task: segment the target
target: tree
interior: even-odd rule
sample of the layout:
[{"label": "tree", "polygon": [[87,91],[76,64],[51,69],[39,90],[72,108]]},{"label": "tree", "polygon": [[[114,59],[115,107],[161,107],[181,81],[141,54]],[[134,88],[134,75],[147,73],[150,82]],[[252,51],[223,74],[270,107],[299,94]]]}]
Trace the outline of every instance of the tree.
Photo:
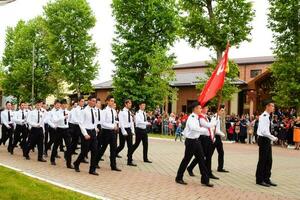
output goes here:
[{"label": "tree", "polygon": [[49,55],[52,65],[61,71],[65,80],[70,84],[70,89],[75,90],[79,96],[82,92],[87,93],[93,91],[91,81],[95,79],[98,71],[98,63],[94,61],[97,51],[96,44],[92,41],[92,37],[88,31],[95,26],[96,20],[88,3],[84,0],[56,0],[58,1],[48,3],[44,9],[45,13],[46,25],[49,33],[48,38],[50,50]]},{"label": "tree", "polygon": [[15,28],[8,27],[6,33],[6,44],[2,60],[3,62],[5,76],[2,81],[1,84],[5,94],[14,96],[19,100],[29,101],[32,100],[31,91],[32,93],[32,77],[33,55],[34,54],[35,65],[34,66],[34,99],[44,99],[55,91],[56,85],[52,82],[57,78],[52,74],[52,70],[47,57],[47,44],[45,41],[45,36],[46,32],[44,26],[44,21],[40,16],[28,22],[19,21]]},{"label": "tree", "polygon": [[136,107],[138,102],[145,101],[149,108],[154,108],[158,105],[163,105],[166,99],[175,93],[169,85],[169,81],[174,79],[174,73],[171,67],[175,64],[175,59],[174,55],[167,54],[170,47],[176,39],[179,25],[178,12],[176,7],[175,0],[148,0],[142,1],[132,0],[128,1],[122,0],[113,0],[113,14],[116,20],[116,36],[113,42],[113,53],[115,57],[114,62],[116,69],[113,79],[113,83],[114,89],[113,93],[119,105],[122,105],[124,100],[128,98],[132,99]]},{"label": "tree", "polygon": [[[252,3],[242,0],[180,0],[180,7],[182,11],[181,17],[182,27],[182,37],[186,39],[192,47],[206,47],[215,51],[216,53],[216,60],[209,65],[214,67],[211,67],[207,70],[207,75],[210,76],[217,63],[222,57],[222,53],[226,48],[227,42],[230,41],[230,46],[237,46],[244,41],[250,41],[249,35],[252,29],[250,22],[252,21],[254,14],[252,7]],[[232,85],[230,80],[238,79],[238,73],[239,69],[231,62],[231,67],[230,72],[227,76],[222,93],[217,95],[222,95],[223,100],[229,100],[234,91],[236,92],[239,89],[234,85]],[[201,90],[203,88],[205,80],[202,80],[196,87]]]},{"label": "tree", "polygon": [[300,17],[299,15],[300,5],[298,0],[270,0],[269,25],[270,28],[273,32],[274,43],[275,47],[273,51],[276,56],[276,60],[271,69],[272,75],[275,81],[275,85],[273,93],[275,97],[273,97],[277,104],[281,106],[288,107],[296,107],[300,114],[300,47],[300,34],[299,25]]}]

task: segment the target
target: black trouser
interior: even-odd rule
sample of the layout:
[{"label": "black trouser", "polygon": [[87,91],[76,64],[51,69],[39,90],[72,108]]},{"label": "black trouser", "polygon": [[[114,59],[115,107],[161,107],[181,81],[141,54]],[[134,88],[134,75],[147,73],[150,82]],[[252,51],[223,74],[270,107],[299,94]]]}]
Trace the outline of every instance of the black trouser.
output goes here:
[{"label": "black trouser", "polygon": [[56,135],[55,137],[56,133],[56,129],[55,129],[51,127],[49,127],[49,137],[50,139],[46,146],[45,152],[46,152],[51,149],[52,144],[53,145]]},{"label": "black trouser", "polygon": [[81,143],[82,149],[77,159],[73,164],[79,166],[82,161],[84,160],[85,156],[86,155],[87,155],[89,151],[91,151],[90,166],[90,172],[94,172],[96,170],[97,160],[97,142],[96,133],[95,129],[89,130],[87,128],[87,132],[90,137],[89,141],[88,139],[87,141],[81,133]]},{"label": "black trouser", "polygon": [[79,126],[80,125],[74,124],[69,123],[70,129],[70,133],[72,140],[71,138],[71,143],[70,150],[72,154],[75,153],[77,147],[78,141],[82,133],[81,134],[81,130]]},{"label": "black trouser", "polygon": [[270,181],[272,164],[272,148],[270,139],[266,137],[259,136],[258,138],[259,152],[259,158],[257,166],[256,175],[256,182],[259,183],[264,182],[268,183]]},{"label": "black trouser", "polygon": [[32,127],[30,132],[28,141],[26,146],[23,150],[23,154],[25,157],[29,157],[29,151],[35,147],[37,144],[38,148],[38,159],[42,159],[43,151],[43,141],[44,139],[43,128],[38,128]]},{"label": "black trouser", "polygon": [[46,124],[43,126],[45,127],[44,142],[44,146],[45,152],[47,150],[47,146],[49,138],[49,126],[50,125]]},{"label": "black trouser", "polygon": [[97,127],[99,131],[97,134],[98,146],[98,150],[100,151],[102,144],[102,138],[101,129],[101,125],[99,124],[98,123]]},{"label": "black trouser", "polygon": [[20,142],[20,145],[22,149],[24,148],[26,141],[26,140],[28,136],[28,130],[25,124],[24,125],[20,125],[18,124],[17,123],[15,132],[14,134],[13,149],[17,146],[18,142]]},{"label": "black trouser", "polygon": [[118,155],[123,149],[125,145],[125,141],[127,144],[128,151],[127,155],[128,159],[128,163],[132,163],[132,146],[133,144],[132,139],[132,135],[131,128],[125,128],[126,131],[128,135],[124,136],[122,133],[121,128],[119,131],[119,140],[120,142],[118,147],[117,148],[116,154]]},{"label": "black trouser", "polygon": [[[200,141],[203,149],[205,160],[205,164],[209,175],[212,175],[211,164],[212,163],[211,161],[213,150],[213,144],[209,136],[207,136],[201,135],[199,138]],[[192,171],[197,164],[198,162],[196,158],[192,161],[192,162],[188,167],[188,169]]]},{"label": "black trouser", "polygon": [[108,144],[110,145],[110,163],[111,169],[115,169],[116,167],[116,158],[117,140],[117,135],[114,130],[102,129],[102,133],[101,131],[102,137],[102,145],[99,152],[97,161],[99,162],[107,148]]},{"label": "black trouser", "polygon": [[[56,161],[55,160],[56,155],[57,157],[57,150],[60,144],[63,139],[67,148],[67,152],[69,150],[68,154],[70,151],[71,138],[69,134],[69,128],[57,128],[54,140],[54,146],[53,144],[50,160],[52,162]],[[64,157],[66,158],[66,154]]]},{"label": "black trouser", "polygon": [[216,139],[214,144],[213,147],[213,153],[215,149],[217,149],[218,155],[218,170],[222,170],[224,166],[224,152],[222,140],[220,135],[215,135],[215,139]]},{"label": "black trouser", "polygon": [[195,160],[196,160],[200,170],[201,174],[201,183],[205,184],[209,183],[209,176],[208,171],[205,164],[204,155],[201,143],[198,139],[192,139],[186,138],[185,143],[185,152],[184,157],[181,162],[177,173],[176,179],[178,180],[182,180],[183,178],[184,173],[189,163],[193,156],[195,156]]},{"label": "black trouser", "polygon": [[148,138],[147,131],[146,129],[136,128],[135,131],[136,134],[135,143],[132,148],[132,155],[134,152],[138,147],[141,141],[142,141],[143,145],[143,160],[146,161],[148,160]]},{"label": "black trouser", "polygon": [[1,141],[3,144],[4,146],[7,140],[9,140],[8,151],[12,150],[13,144],[13,131],[14,133],[13,125],[10,125],[11,128],[7,128],[3,123],[2,128],[2,136]]}]

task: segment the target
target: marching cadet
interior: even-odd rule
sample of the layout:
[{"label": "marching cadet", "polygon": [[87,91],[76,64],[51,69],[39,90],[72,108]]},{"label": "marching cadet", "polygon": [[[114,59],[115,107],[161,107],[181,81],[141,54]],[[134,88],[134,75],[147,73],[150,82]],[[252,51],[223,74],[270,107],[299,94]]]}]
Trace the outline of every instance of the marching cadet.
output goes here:
[{"label": "marching cadet", "polygon": [[[41,110],[44,115],[44,131],[45,129],[44,136],[44,150],[46,150],[49,137],[49,125],[48,123],[49,119],[49,115],[50,117],[48,110],[47,105],[44,101],[42,104]],[[48,155],[43,154],[46,156]]]},{"label": "marching cadet", "polygon": [[42,112],[41,111],[41,107],[42,101],[38,100],[35,105],[35,109],[30,112],[29,113],[27,119],[28,123],[31,133],[30,133],[28,141],[25,148],[23,150],[23,156],[28,160],[30,159],[29,154],[30,149],[33,149],[37,144],[38,148],[38,161],[42,162],[46,162],[46,161],[43,157],[43,150],[44,130],[44,116]]},{"label": "marching cadet", "polygon": [[127,165],[132,166],[136,166],[136,164],[133,164],[132,159],[132,137],[134,133],[134,123],[132,115],[130,111],[130,110],[132,106],[132,101],[128,99],[124,101],[124,106],[123,110],[119,112],[119,123],[120,129],[119,134],[120,142],[118,148],[117,146],[117,150],[116,154],[118,155],[123,149],[125,145],[125,140],[127,143],[128,152],[127,155],[128,159],[127,161]]},{"label": "marching cadet", "polygon": [[81,131],[81,140],[82,150],[79,155],[77,159],[73,164],[76,172],[80,172],[80,171],[79,167],[81,162],[83,161],[85,156],[87,155],[90,150],[91,152],[90,165],[89,174],[96,175],[100,175],[96,172],[97,160],[97,135],[96,135],[99,130],[97,130],[97,126],[95,116],[95,109],[94,109],[96,102],[96,98],[93,96],[89,96],[88,99],[88,105],[81,111],[81,115],[82,117],[79,123],[79,124]]},{"label": "marching cadet", "polygon": [[97,127],[99,131],[97,134],[98,148],[98,152],[100,151],[101,145],[102,144],[101,137],[102,139],[101,130],[101,118],[102,114],[101,105],[101,101],[98,97],[97,99],[96,106],[95,106],[97,122]]},{"label": "marching cadet", "polygon": [[[81,131],[79,125],[79,124],[81,117],[81,112],[84,108],[84,99],[82,96],[78,98],[78,102],[73,102],[79,105],[75,106],[75,104],[70,112],[70,119],[69,124],[71,137],[71,139],[72,137],[70,151],[71,149],[72,154],[76,154],[76,152],[75,152],[77,147],[78,141],[81,135]],[[82,149],[82,146],[81,147]]]},{"label": "marching cadet", "polygon": [[61,108],[57,113],[57,127],[55,136],[54,140],[54,144],[52,148],[51,157],[50,156],[51,165],[56,165],[55,158],[57,155],[57,150],[62,140],[64,140],[67,150],[64,157],[65,157],[68,162],[67,161],[67,166],[68,168],[72,168],[71,165],[71,160],[72,152],[70,152],[70,148],[71,138],[69,134],[69,124],[68,126],[69,118],[69,111],[67,110],[68,106],[67,102],[64,98],[61,102]]},{"label": "marching cadet", "polygon": [[48,113],[47,118],[47,122],[49,126],[49,141],[46,146],[45,152],[44,153],[46,157],[48,155],[47,151],[50,150],[51,150],[51,146],[52,146],[56,137],[57,121],[57,115],[60,109],[61,105],[60,101],[59,100],[55,100],[53,109],[49,112]]},{"label": "marching cadet", "polygon": [[[215,127],[215,122],[209,122],[207,115],[208,109],[208,103],[206,103],[206,104],[202,109],[201,113],[199,116],[199,124],[201,128],[200,134],[199,138],[203,148],[205,159],[206,169],[207,167],[208,173],[210,178],[215,179],[220,179],[212,174],[211,166],[212,160],[211,162],[213,150],[213,144],[215,139],[212,130],[211,132],[211,128]],[[188,167],[187,170],[190,176],[194,176],[193,171],[194,167],[198,164],[196,157]]]},{"label": "marching cadet", "polygon": [[117,168],[116,161],[116,157],[117,139],[117,135],[116,130],[117,132],[118,127],[116,119],[116,112],[114,108],[115,104],[113,95],[109,95],[106,99],[107,107],[103,110],[102,115],[102,122],[101,126],[102,128],[101,132],[102,136],[102,145],[100,151],[98,155],[98,162],[100,161],[108,145],[110,145],[110,162],[111,170],[114,171],[121,171],[121,170]]},{"label": "marching cadet", "polygon": [[185,153],[178,170],[177,175],[175,181],[180,184],[186,185],[187,183],[183,180],[183,176],[185,171],[186,170],[189,163],[193,156],[197,157],[196,158],[195,160],[199,167],[201,174],[201,183],[209,187],[214,187],[212,186],[214,185],[209,183],[209,173],[206,167],[204,156],[202,148],[202,145],[199,139],[201,133],[201,129],[199,125],[199,116],[201,112],[201,107],[199,103],[198,105],[198,101],[192,104],[193,113],[188,117],[188,118],[185,129],[184,129],[183,133],[186,138],[185,143]]},{"label": "marching cadet", "polygon": [[20,143],[20,145],[23,150],[28,134],[27,122],[27,118],[28,112],[26,112],[25,107],[25,102],[21,102],[19,105],[19,110],[15,112],[14,122],[16,123],[16,129],[14,135],[14,140],[12,148],[12,154],[14,149],[17,145],[19,141]]},{"label": "marching cadet", "polygon": [[135,127],[136,138],[135,143],[132,148],[132,155],[134,152],[138,147],[141,141],[142,141],[143,145],[143,158],[144,162],[148,163],[152,163],[148,158],[148,143],[147,126],[150,125],[151,125],[147,120],[146,114],[145,112],[146,104],[143,102],[142,101],[139,105],[139,110],[136,114],[135,117],[136,129]]},{"label": "marching cadet", "polygon": [[219,109],[217,114],[213,116],[211,121],[216,124],[216,126],[214,130],[212,130],[215,134],[215,141],[213,147],[213,153],[215,149],[217,149],[218,155],[218,166],[217,171],[220,172],[228,173],[230,171],[228,171],[223,168],[224,166],[224,152],[222,140],[222,137],[225,137],[225,135],[221,130],[221,119],[220,117],[224,115],[225,111],[225,107],[223,104]]},{"label": "marching cadet", "polygon": [[271,141],[275,141],[274,142],[278,140],[278,138],[272,135],[271,134],[271,118],[272,120],[271,114],[274,112],[275,106],[273,102],[274,101],[268,100],[264,102],[265,107],[265,111],[259,116],[259,120],[257,133],[258,137],[259,155],[259,156],[256,173],[256,184],[267,187],[273,186],[277,186],[277,184],[273,183],[270,179],[271,175],[272,163],[272,148]]},{"label": "marching cadet", "polygon": [[6,104],[6,108],[1,113],[2,132],[1,142],[0,143],[1,144],[5,145],[6,142],[9,138],[9,144],[7,149],[12,155],[13,153],[13,140],[14,124],[13,117],[14,119],[13,113],[12,106],[11,102],[7,101]]}]

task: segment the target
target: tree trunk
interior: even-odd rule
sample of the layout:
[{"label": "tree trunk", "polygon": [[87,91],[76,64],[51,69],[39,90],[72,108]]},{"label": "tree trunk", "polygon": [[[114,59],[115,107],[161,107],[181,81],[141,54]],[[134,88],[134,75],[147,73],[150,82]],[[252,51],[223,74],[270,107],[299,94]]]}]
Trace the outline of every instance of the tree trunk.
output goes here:
[{"label": "tree trunk", "polygon": [[222,58],[222,51],[218,50],[216,50],[217,56],[217,62],[221,62],[220,61]]}]

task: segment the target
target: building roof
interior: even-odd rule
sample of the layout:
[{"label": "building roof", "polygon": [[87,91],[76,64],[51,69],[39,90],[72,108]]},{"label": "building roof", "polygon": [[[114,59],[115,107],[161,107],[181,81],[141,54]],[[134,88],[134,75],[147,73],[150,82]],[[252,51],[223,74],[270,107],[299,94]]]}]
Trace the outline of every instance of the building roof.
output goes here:
[{"label": "building roof", "polygon": [[97,89],[111,89],[114,87],[112,85],[113,81],[111,80],[103,82],[102,83],[94,84],[94,88]]},{"label": "building roof", "polygon": [[0,6],[10,3],[16,1],[14,0],[0,0]]},{"label": "building roof", "polygon": [[[237,64],[241,65],[241,64],[245,65],[246,64],[255,64],[270,63],[274,62],[275,59],[274,56],[264,56],[260,57],[255,57],[239,58],[230,59],[232,60]],[[209,66],[206,64],[210,61],[208,60],[204,61],[200,61],[188,63],[175,65],[173,68],[173,69],[190,68],[201,67],[205,67]]]}]

